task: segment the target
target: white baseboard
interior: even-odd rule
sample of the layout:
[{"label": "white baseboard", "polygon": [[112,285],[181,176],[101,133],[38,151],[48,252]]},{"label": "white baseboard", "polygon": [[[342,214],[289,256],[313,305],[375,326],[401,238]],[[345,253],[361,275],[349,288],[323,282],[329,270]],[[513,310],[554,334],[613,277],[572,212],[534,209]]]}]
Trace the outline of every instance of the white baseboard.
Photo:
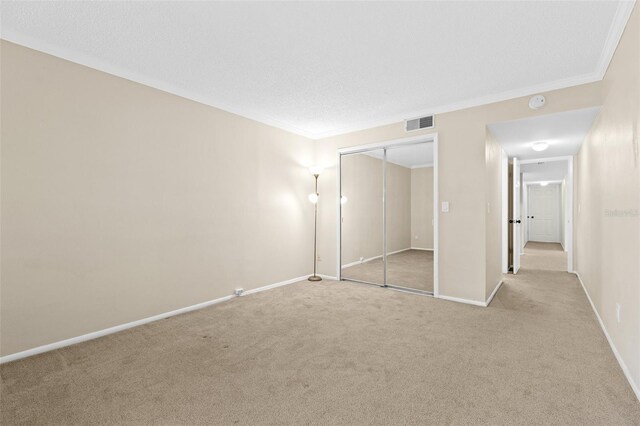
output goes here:
[{"label": "white baseboard", "polygon": [[[204,308],[239,297],[231,294],[230,295],[182,308],[127,323],[56,342],[0,357],[0,364],[6,363],[61,348],[94,339],[166,318]],[[243,292],[241,297],[282,286],[305,280],[312,274],[260,287]]]},{"label": "white baseboard", "polygon": [[249,295],[252,294],[264,291],[283,286],[291,284],[298,282],[307,280],[309,276],[314,275],[312,274],[302,276],[272,284],[264,286],[249,290],[243,292],[241,296]]},{"label": "white baseboard", "polygon": [[333,280],[337,281],[339,279],[335,276],[333,276],[322,274],[317,274],[317,275],[326,280]]},{"label": "white baseboard", "polygon": [[500,280],[500,281],[494,289],[490,295],[487,299],[484,305],[488,307],[494,297],[497,293],[504,281],[502,280]]},{"label": "white baseboard", "polygon": [[438,294],[437,298],[455,302],[473,305],[482,307],[486,307],[486,302],[482,301],[477,301],[473,300],[454,297]]},{"label": "white baseboard", "polygon": [[[360,264],[366,263],[375,260],[379,259],[383,257],[383,255],[380,255],[365,259],[361,261],[360,260],[349,263],[342,266],[343,269],[346,268]],[[413,249],[411,248],[406,248],[404,249],[403,249],[392,252],[387,253],[387,255],[391,255],[399,253]]]},{"label": "white baseboard", "polygon": [[430,251],[434,251],[434,249],[432,248],[424,248],[412,247],[409,249],[414,250]]},{"label": "white baseboard", "polygon": [[627,366],[622,357],[618,351],[611,338],[595,306],[591,298],[581,277],[577,271],[572,272],[577,276],[585,294],[594,312],[604,334],[618,362],[636,397],[640,402],[640,387],[635,383]]},{"label": "white baseboard", "polygon": [[468,304],[476,306],[485,307],[489,306],[492,300],[497,293],[504,281],[502,279],[496,286],[486,301],[479,301],[448,296],[442,294],[434,297],[455,302]]}]

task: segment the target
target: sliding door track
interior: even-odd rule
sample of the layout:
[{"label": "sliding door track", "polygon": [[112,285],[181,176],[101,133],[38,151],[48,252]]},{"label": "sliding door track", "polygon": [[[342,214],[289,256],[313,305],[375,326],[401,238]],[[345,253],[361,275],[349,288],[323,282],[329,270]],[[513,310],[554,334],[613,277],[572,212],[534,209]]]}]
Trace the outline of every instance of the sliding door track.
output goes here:
[{"label": "sliding door track", "polygon": [[416,289],[400,286],[389,284],[387,285],[349,278],[342,277],[340,280],[343,281],[348,281],[360,284],[364,284],[379,287],[386,288],[397,291],[433,297],[433,292],[425,290]]}]

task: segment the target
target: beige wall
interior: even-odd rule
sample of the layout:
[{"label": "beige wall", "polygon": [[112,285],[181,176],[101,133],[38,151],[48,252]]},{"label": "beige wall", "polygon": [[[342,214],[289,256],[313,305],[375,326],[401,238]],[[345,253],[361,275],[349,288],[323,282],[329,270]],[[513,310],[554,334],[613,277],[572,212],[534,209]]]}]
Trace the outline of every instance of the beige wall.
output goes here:
[{"label": "beige wall", "polygon": [[400,250],[404,250],[411,247],[411,169],[391,163],[387,162],[387,191],[386,195],[388,200],[387,207],[387,252],[392,253]]},{"label": "beige wall", "polygon": [[2,130],[1,189],[1,354],[5,355],[232,294],[235,287],[254,288],[304,275],[312,271],[313,209],[306,196],[313,190],[313,179],[305,168],[313,163],[313,145],[310,140],[210,107],[3,41],[1,45]]},{"label": "beige wall", "polygon": [[[382,160],[363,154],[350,154],[342,157],[342,174],[341,179],[342,195],[347,196],[348,202],[342,206],[342,256],[343,264],[349,264],[360,260],[360,258],[368,259],[381,256],[383,251],[383,206],[382,201],[383,173]],[[388,238],[387,245],[388,253],[409,248],[411,243],[411,169],[387,162],[387,195],[388,199],[387,210]]]},{"label": "beige wall", "polygon": [[319,264],[320,272],[336,276],[337,266],[336,215],[337,203],[336,180],[336,153],[339,148],[377,143],[423,134],[438,133],[439,147],[438,157],[439,167],[439,201],[450,201],[450,213],[440,213],[439,268],[440,294],[477,301],[485,302],[487,258],[492,262],[500,259],[500,254],[487,256],[485,228],[486,222],[486,124],[494,122],[517,119],[601,105],[600,82],[545,93],[547,100],[546,107],[535,112],[528,107],[528,97],[518,98],[502,102],[436,115],[436,128],[406,134],[402,122],[323,139],[314,142],[317,161],[328,167],[320,183],[322,193],[335,201],[323,203],[319,208],[319,226],[320,230],[319,249],[322,260]]},{"label": "beige wall", "polygon": [[[367,259],[383,255],[383,168],[381,160],[364,154],[353,154],[342,157],[342,173],[341,180],[342,194],[347,197],[348,202],[342,206],[342,255],[343,265],[358,261],[361,257]],[[323,205],[330,202],[329,198],[322,197]],[[324,174],[321,179],[325,178]]]},{"label": "beige wall", "polygon": [[429,249],[433,249],[433,208],[434,204],[433,183],[433,166],[411,169],[411,247],[416,248]]},{"label": "beige wall", "polygon": [[[637,4],[603,81],[604,102],[601,110],[588,136],[574,161],[574,182],[575,200],[574,217],[576,230],[574,239],[575,255],[575,266],[613,342],[629,370],[635,384],[640,387],[640,151],[639,144],[640,126],[640,8]],[[621,322],[616,321],[616,303],[621,305]]]},{"label": "beige wall", "polygon": [[502,210],[502,161],[503,152],[502,148],[490,132],[487,129],[486,136],[485,152],[486,172],[485,184],[486,188],[485,230],[486,262],[485,299],[489,297],[498,284],[502,281]]}]

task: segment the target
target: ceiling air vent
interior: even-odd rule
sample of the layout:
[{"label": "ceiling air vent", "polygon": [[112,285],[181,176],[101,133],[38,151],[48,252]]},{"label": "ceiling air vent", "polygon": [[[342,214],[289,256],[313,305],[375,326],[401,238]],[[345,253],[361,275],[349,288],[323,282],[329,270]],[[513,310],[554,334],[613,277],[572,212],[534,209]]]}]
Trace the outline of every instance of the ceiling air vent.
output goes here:
[{"label": "ceiling air vent", "polygon": [[426,116],[418,118],[405,120],[405,131],[409,132],[412,131],[424,129],[433,128],[434,126],[434,115],[429,115],[431,116]]}]

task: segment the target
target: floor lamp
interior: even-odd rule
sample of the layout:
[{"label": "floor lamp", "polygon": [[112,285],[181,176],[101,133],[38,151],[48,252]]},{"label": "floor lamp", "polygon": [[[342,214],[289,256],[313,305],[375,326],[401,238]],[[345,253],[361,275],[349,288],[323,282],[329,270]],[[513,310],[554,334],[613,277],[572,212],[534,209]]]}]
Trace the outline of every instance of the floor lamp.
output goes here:
[{"label": "floor lamp", "polygon": [[309,195],[309,201],[314,204],[314,248],[313,252],[314,260],[314,264],[313,275],[308,278],[309,281],[320,281],[323,279],[317,275],[317,222],[318,202],[319,198],[318,187],[318,177],[323,172],[323,168],[319,166],[314,166],[308,169],[315,178],[315,192]]}]

